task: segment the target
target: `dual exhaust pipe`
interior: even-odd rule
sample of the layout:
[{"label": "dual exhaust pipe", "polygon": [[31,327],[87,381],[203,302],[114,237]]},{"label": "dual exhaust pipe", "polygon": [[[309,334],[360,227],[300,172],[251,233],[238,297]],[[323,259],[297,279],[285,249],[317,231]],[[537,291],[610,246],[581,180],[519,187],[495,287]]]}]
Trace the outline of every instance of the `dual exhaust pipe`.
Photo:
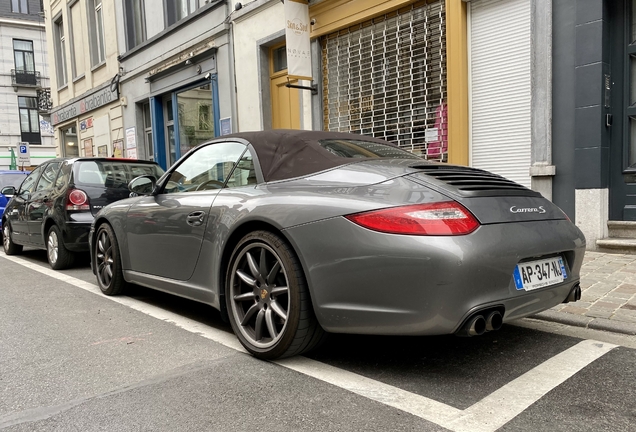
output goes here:
[{"label": "dual exhaust pipe", "polygon": [[476,336],[481,335],[488,331],[495,331],[500,329],[503,324],[503,315],[497,310],[492,311],[484,311],[487,313],[477,313],[470,317],[457,333],[458,336]]}]

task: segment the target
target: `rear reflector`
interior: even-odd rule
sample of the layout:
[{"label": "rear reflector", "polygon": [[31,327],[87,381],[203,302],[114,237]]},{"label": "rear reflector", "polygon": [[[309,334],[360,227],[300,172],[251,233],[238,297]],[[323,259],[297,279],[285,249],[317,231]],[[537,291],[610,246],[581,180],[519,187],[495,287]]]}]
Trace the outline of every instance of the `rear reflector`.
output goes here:
[{"label": "rear reflector", "polygon": [[349,215],[345,218],[359,225],[372,230],[386,233],[416,235],[430,235],[449,236],[469,234],[479,227],[479,223],[469,211],[458,202],[447,202],[411,205]]},{"label": "rear reflector", "polygon": [[73,189],[69,191],[67,201],[66,209],[74,211],[89,210],[91,209],[88,203],[88,198],[85,192],[81,190],[77,189]]}]

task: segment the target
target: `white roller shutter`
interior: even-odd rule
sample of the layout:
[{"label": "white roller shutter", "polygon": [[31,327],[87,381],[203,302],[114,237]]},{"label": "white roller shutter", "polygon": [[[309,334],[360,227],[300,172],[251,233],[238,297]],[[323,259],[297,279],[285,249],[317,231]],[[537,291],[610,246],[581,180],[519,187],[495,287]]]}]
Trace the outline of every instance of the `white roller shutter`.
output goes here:
[{"label": "white roller shutter", "polygon": [[531,0],[473,0],[470,4],[470,65],[471,87],[471,166],[491,171],[530,188],[529,168],[531,164]]}]

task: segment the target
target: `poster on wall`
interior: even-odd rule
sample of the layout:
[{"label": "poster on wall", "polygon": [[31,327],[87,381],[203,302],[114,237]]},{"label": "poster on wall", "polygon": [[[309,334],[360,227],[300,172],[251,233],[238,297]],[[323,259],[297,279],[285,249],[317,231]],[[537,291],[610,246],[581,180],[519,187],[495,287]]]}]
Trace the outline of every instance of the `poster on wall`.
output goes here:
[{"label": "poster on wall", "polygon": [[88,138],[90,139],[86,139],[83,141],[84,155],[86,157],[93,157],[93,145],[92,138]]},{"label": "poster on wall", "polygon": [[309,22],[308,0],[293,0],[284,2],[285,20],[285,27],[287,58],[288,74],[289,78],[295,78],[303,80],[312,80],[311,56],[310,49]]},{"label": "poster on wall", "polygon": [[126,150],[126,154],[127,158],[132,159],[137,159],[137,149],[135,148],[131,148],[133,149],[128,149]]},{"label": "poster on wall", "polygon": [[108,150],[107,145],[101,145],[103,146],[98,146],[98,157],[108,157]]},{"label": "poster on wall", "polygon": [[231,117],[226,117],[228,118],[224,118],[220,119],[220,135],[228,135],[232,133],[232,128]]},{"label": "poster on wall", "polygon": [[113,157],[118,158],[123,158],[124,153],[123,152],[123,140],[115,140],[117,141],[113,141]]},{"label": "poster on wall", "polygon": [[125,132],[126,140],[126,149],[136,148],[136,132],[135,127],[130,127],[132,128],[127,128]]}]

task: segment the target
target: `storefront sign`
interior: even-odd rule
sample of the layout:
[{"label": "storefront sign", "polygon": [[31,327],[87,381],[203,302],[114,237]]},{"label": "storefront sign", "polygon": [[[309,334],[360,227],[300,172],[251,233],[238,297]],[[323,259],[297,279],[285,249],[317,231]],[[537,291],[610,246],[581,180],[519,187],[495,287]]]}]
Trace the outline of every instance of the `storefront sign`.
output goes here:
[{"label": "storefront sign", "polygon": [[286,43],[288,74],[289,77],[303,80],[312,80],[312,75],[309,28],[309,13],[307,0],[289,0],[284,2],[286,25]]},{"label": "storefront sign", "polygon": [[115,91],[111,91],[110,85],[103,88],[71,104],[57,110],[51,114],[51,123],[53,126],[91,111],[118,100],[119,96],[116,88]]}]

